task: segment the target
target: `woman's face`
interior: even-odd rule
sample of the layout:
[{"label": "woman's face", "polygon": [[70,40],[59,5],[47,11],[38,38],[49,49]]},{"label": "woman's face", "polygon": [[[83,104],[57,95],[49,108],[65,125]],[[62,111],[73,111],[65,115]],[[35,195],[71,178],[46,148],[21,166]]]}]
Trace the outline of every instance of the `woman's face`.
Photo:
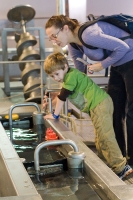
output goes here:
[{"label": "woman's face", "polygon": [[65,24],[65,27],[61,28],[56,28],[53,26],[49,28],[46,29],[46,34],[48,35],[50,42],[51,40],[53,44],[57,43],[56,44],[61,47],[65,47],[68,43],[68,36],[66,26]]}]

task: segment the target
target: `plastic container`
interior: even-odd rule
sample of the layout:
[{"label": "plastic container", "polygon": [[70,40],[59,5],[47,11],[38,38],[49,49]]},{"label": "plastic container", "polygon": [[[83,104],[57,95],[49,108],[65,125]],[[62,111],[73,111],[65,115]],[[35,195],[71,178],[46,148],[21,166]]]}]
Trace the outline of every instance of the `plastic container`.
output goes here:
[{"label": "plastic container", "polygon": [[[58,137],[55,132],[54,132],[52,128],[47,128],[46,133],[45,139],[46,141],[51,140],[52,141],[53,140],[57,140],[58,138]],[[53,149],[57,147],[52,145],[47,148],[49,149]]]},{"label": "plastic container", "polygon": [[52,128],[47,128],[46,133],[45,140],[54,140],[58,139],[58,137],[55,132],[54,132]]}]

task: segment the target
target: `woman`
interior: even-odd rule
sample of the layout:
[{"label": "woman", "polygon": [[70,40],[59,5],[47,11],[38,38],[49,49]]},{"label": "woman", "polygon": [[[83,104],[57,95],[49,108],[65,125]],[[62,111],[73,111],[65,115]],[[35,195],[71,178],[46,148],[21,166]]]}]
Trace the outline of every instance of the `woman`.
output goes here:
[{"label": "woman", "polygon": [[[47,22],[45,26],[46,33],[51,41],[61,47],[68,45],[69,51],[72,58],[74,62],[75,67],[81,71],[85,73],[85,67],[80,61],[76,60],[78,57],[83,58],[84,53],[89,59],[96,61],[97,62],[87,67],[91,70],[95,72],[105,69],[111,66],[110,72],[110,76],[108,86],[108,92],[112,98],[114,106],[114,128],[116,136],[117,141],[122,152],[123,156],[126,156],[125,133],[124,128],[126,117],[127,137],[127,143],[129,160],[129,164],[133,166],[133,88],[133,39],[127,39],[123,41],[118,38],[120,38],[130,35],[123,30],[109,23],[100,21],[88,27],[83,31],[82,36],[82,40],[87,44],[98,48],[96,49],[90,49],[82,45],[78,37],[78,32],[81,25],[76,19],[70,19],[69,17],[62,15],[58,16],[52,16]],[[76,43],[76,48],[74,47],[72,43]],[[106,58],[104,53],[106,49]]]}]

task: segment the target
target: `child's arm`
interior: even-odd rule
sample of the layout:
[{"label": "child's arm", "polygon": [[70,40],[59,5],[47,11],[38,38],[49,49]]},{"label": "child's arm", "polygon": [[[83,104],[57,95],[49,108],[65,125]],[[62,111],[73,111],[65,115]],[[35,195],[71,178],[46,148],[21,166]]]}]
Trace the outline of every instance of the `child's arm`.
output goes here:
[{"label": "child's arm", "polygon": [[57,100],[54,113],[55,115],[59,115],[62,108],[64,104],[64,101],[60,100],[57,96]]},{"label": "child's arm", "polygon": [[51,113],[45,116],[44,115],[44,119],[55,119],[57,115],[57,119],[58,117],[60,112],[63,106],[64,102],[65,101],[60,100],[57,96],[57,100],[54,113],[54,117],[52,113],[51,115]]}]

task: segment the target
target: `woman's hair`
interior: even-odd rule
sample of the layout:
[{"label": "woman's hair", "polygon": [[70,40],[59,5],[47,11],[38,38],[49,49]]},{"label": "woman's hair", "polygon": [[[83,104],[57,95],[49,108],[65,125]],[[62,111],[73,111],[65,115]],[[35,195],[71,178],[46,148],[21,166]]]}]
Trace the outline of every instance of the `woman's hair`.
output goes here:
[{"label": "woman's hair", "polygon": [[50,74],[56,71],[57,70],[63,69],[64,71],[65,65],[66,63],[68,66],[68,62],[64,55],[62,53],[58,52],[59,53],[53,53],[48,56],[45,60],[44,65],[44,69],[47,74]]},{"label": "woman's hair", "polygon": [[70,19],[70,18],[64,15],[58,15],[56,16],[57,15],[53,16],[46,22],[45,29],[49,28],[53,26],[56,28],[61,28],[59,29],[63,28],[64,25],[68,25],[69,29],[73,32],[74,32],[75,28],[80,25],[78,21],[79,20],[74,19]]}]

